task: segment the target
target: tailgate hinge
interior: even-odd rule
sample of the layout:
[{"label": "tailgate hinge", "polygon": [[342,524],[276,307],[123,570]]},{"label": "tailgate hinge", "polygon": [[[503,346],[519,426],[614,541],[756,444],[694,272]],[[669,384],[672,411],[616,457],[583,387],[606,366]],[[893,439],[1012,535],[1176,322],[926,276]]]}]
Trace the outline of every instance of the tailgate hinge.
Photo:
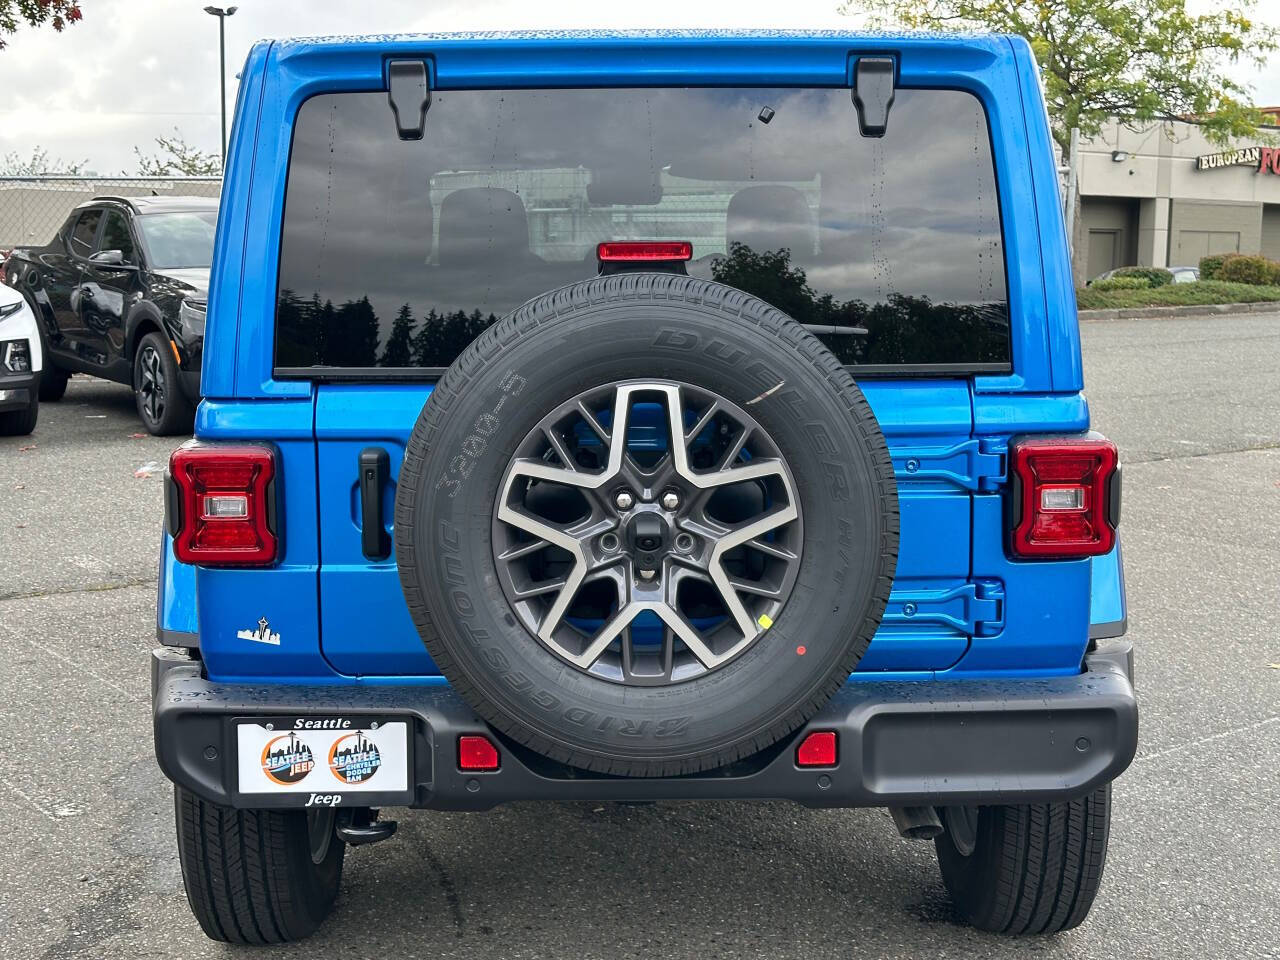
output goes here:
[{"label": "tailgate hinge", "polygon": [[891,451],[897,482],[941,481],[972,491],[990,491],[998,489],[1005,479],[1006,470],[1004,441],[992,438],[971,438],[949,446],[894,446]]},{"label": "tailgate hinge", "polygon": [[392,60],[387,63],[388,100],[395,122],[399,139],[408,141],[423,139],[426,116],[432,102],[430,69],[428,62],[420,60]]},{"label": "tailgate hinge", "polygon": [[952,586],[894,590],[889,599],[883,619],[884,624],[913,625],[923,623],[947,626],[970,636],[995,636],[1004,629],[1004,585],[1000,580],[980,579]]}]

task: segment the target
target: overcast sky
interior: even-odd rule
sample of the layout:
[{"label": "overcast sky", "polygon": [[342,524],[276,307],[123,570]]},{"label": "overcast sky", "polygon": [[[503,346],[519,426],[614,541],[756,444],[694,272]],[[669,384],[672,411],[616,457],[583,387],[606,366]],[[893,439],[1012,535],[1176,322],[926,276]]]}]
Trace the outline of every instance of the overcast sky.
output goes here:
[{"label": "overcast sky", "polygon": [[[179,128],[189,142],[211,152],[218,150],[219,128],[217,22],[203,11],[204,0],[84,0],[84,21],[58,35],[48,28],[19,30],[0,53],[0,154],[15,152],[27,157],[35,144],[46,148],[52,158],[89,161],[89,168],[99,173],[136,172],[133,145],[150,148],[155,137]],[[304,35],[540,27],[856,27],[857,22],[834,12],[840,0],[801,0],[755,5],[739,0],[646,0],[633,4],[551,0],[518,3],[482,0],[241,0],[237,13],[227,21],[228,106],[234,102],[235,76],[252,42],[260,38]],[[1280,104],[1280,57],[1262,72],[1239,67],[1239,77],[1253,85],[1258,104]],[[1274,3],[1265,0],[1256,15],[1280,23],[1280,11],[1259,12]]]}]

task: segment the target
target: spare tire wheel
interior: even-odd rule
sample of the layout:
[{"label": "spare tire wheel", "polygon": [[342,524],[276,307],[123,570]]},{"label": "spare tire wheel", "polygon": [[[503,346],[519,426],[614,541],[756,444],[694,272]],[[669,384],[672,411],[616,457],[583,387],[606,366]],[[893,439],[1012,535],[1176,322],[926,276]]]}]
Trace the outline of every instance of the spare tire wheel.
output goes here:
[{"label": "spare tire wheel", "polygon": [[874,416],[851,376],[818,340],[778,310],[732,287],[670,274],[633,273],[602,277],[565,287],[528,302],[473,342],[440,380],[409,438],[397,492],[394,541],[407,606],[436,665],[477,713],[511,739],[561,762],[614,775],[661,776],[701,771],[758,752],[794,731],[824,705],[859,661],[878,626],[892,584],[898,545],[898,506],[890,457]]}]

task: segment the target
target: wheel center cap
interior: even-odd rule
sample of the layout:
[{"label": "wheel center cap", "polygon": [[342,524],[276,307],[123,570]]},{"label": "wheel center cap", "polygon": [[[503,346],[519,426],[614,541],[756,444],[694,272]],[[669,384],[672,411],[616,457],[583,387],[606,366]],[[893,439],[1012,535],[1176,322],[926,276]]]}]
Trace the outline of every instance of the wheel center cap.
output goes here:
[{"label": "wheel center cap", "polygon": [[646,571],[656,571],[671,541],[670,529],[665,518],[657,512],[647,511],[636,514],[628,523],[626,529],[626,539],[637,568],[642,574]]}]

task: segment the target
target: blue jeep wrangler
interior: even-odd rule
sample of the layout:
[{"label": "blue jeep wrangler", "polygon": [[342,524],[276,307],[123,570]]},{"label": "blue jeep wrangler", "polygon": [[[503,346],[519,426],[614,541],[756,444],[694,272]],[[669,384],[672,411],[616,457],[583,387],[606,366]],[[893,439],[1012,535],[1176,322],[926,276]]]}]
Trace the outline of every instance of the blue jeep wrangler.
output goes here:
[{"label": "blue jeep wrangler", "polygon": [[1090,429],[1055,164],[1033,56],[1016,38],[746,33],[547,34],[414,36],[259,43],[244,68],[218,227],[196,434],[169,462],[153,687],[158,763],[176,786],[177,835],[188,901],[210,938],[249,943],[289,941],[314,931],[335,902],[346,845],[383,841],[395,831],[380,807],[482,811],[512,800],[788,799],[814,807],[886,806],[904,837],[932,839],[956,909],[982,930],[1041,935],[1080,924],[1098,892],[1108,839],[1111,782],[1135,756],[1137,721],[1119,544],[1120,472],[1116,447]]}]

